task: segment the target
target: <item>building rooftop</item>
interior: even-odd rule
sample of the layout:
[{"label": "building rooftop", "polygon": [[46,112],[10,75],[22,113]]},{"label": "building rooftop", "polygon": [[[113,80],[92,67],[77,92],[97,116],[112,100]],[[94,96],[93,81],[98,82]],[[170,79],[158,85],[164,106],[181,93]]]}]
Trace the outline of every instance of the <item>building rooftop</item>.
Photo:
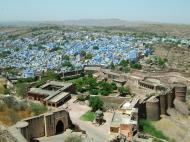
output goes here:
[{"label": "building rooftop", "polygon": [[55,93],[55,91],[46,90],[39,88],[31,88],[29,92],[29,93],[33,93],[42,95],[47,96],[51,95]]},{"label": "building rooftop", "polygon": [[122,124],[137,124],[137,121],[131,120],[131,116],[126,114],[122,114],[121,112],[114,112],[112,120],[111,125],[117,125],[115,126]]},{"label": "building rooftop", "polygon": [[49,101],[54,103],[58,102],[62,99],[68,96],[70,94],[66,92],[62,92],[62,93],[56,95],[49,99]]},{"label": "building rooftop", "polygon": [[44,88],[50,85],[55,86],[63,87],[66,86],[70,85],[72,83],[61,82],[55,81],[51,81],[49,82],[48,82],[45,84],[41,86],[40,87],[40,88]]},{"label": "building rooftop", "polygon": [[146,101],[149,102],[154,102],[152,103],[157,102],[160,101],[155,97],[157,96],[152,96]]},{"label": "building rooftop", "polygon": [[29,92],[30,93],[38,94],[42,95],[47,96],[44,100],[48,100],[57,95],[58,94],[59,94],[69,87],[70,85],[71,87],[72,83],[68,83],[55,81],[50,81],[52,82],[47,82],[47,83],[43,85],[38,88],[31,88]]}]

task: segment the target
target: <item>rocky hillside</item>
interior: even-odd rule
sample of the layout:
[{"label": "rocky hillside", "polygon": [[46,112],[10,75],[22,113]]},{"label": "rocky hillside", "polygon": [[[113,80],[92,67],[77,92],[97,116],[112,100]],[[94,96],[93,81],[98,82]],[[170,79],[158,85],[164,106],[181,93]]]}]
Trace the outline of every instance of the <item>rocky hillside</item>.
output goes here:
[{"label": "rocky hillside", "polygon": [[0,142],[18,142],[6,129],[4,126],[0,125]]}]

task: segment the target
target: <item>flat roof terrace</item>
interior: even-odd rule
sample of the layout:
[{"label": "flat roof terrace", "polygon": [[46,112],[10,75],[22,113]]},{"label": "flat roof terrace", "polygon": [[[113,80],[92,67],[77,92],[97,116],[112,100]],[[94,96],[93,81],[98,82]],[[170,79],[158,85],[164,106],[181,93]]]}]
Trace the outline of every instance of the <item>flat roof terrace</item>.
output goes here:
[{"label": "flat roof terrace", "polygon": [[54,103],[55,101],[55,103],[67,98],[69,94],[70,93],[66,93],[67,91],[65,90],[72,86],[72,83],[59,82],[55,81],[50,81],[43,85],[38,88],[31,88],[29,92],[28,91],[29,98],[31,95],[35,99],[39,100],[39,98],[43,97],[43,100],[46,101]]},{"label": "flat roof terrace", "polygon": [[46,90],[39,88],[31,88],[29,92],[27,93],[37,94],[47,96],[49,96],[55,93],[55,91]]},{"label": "flat roof terrace", "polygon": [[129,115],[123,114],[119,112],[114,112],[114,113],[111,124],[113,126],[117,126],[121,124],[137,124],[137,121],[131,120],[131,116]]},{"label": "flat roof terrace", "polygon": [[61,88],[68,85],[68,84],[72,84],[70,83],[61,82],[55,81],[52,81],[48,82],[45,84],[39,87],[40,88],[44,89],[49,86],[54,86],[60,88]]},{"label": "flat roof terrace", "polygon": [[56,103],[63,99],[66,99],[64,98],[68,97],[69,93],[65,92],[63,92],[54,96],[48,100],[49,102]]}]

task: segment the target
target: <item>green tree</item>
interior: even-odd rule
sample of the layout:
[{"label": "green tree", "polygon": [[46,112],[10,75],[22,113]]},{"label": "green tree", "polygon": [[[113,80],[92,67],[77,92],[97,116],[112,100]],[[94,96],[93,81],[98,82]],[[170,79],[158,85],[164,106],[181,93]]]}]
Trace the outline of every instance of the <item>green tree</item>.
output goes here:
[{"label": "green tree", "polygon": [[124,67],[129,65],[129,62],[125,60],[121,60],[119,64],[119,65]]},{"label": "green tree", "polygon": [[83,50],[81,50],[80,54],[83,58],[84,57],[86,56],[86,52]]},{"label": "green tree", "polygon": [[18,79],[18,83],[27,83],[35,81],[34,80],[34,78],[30,77],[26,78],[20,78]]},{"label": "green tree", "polygon": [[16,94],[21,97],[24,98],[26,97],[27,92],[29,88],[29,84],[25,83],[20,83],[16,85]]},{"label": "green tree", "polygon": [[64,55],[63,59],[66,60],[70,60],[69,56],[68,55]]},{"label": "green tree", "polygon": [[126,73],[130,72],[130,67],[127,66],[123,68],[123,71]]},{"label": "green tree", "polygon": [[81,101],[85,101],[89,98],[87,96],[83,95],[78,95],[77,98],[77,100]]},{"label": "green tree", "polygon": [[110,67],[111,69],[115,69],[115,66],[113,62],[111,62]]},{"label": "green tree", "polygon": [[130,92],[128,88],[124,87],[119,87],[118,90],[120,94],[120,96],[126,96],[126,94],[130,94]]},{"label": "green tree", "polygon": [[109,93],[112,93],[113,89],[111,84],[104,82],[100,82],[99,85],[101,95],[105,95],[104,96],[111,94]]},{"label": "green tree", "polygon": [[88,59],[92,59],[92,57],[93,57],[91,53],[87,53],[85,57],[85,59],[90,60]]},{"label": "green tree", "polygon": [[10,88],[6,88],[4,91],[4,93],[5,95],[10,94],[11,94],[11,89]]},{"label": "green tree", "polygon": [[95,89],[97,87],[97,83],[96,79],[91,76],[87,76],[89,77],[84,77],[83,79],[85,86],[86,89],[88,90]]},{"label": "green tree", "polygon": [[142,69],[142,65],[139,63],[132,63],[130,64],[131,68],[136,69],[140,69],[138,70]]},{"label": "green tree", "polygon": [[160,67],[164,67],[167,60],[168,59],[163,59],[159,57],[157,58],[158,62],[158,63]]},{"label": "green tree", "polygon": [[30,107],[31,105],[31,111],[36,115],[42,114],[46,112],[48,110],[47,107],[41,104],[35,103],[31,103]]},{"label": "green tree", "polygon": [[99,50],[99,47],[97,46],[93,46],[93,50]]},{"label": "green tree", "polygon": [[62,64],[63,67],[72,67],[72,66],[71,62],[67,61],[64,61]]},{"label": "green tree", "polygon": [[89,93],[92,95],[98,95],[99,92],[98,89],[92,89],[88,91],[90,92]]},{"label": "green tree", "polygon": [[59,47],[55,47],[51,49],[50,52],[53,52],[61,50],[61,48]]},{"label": "green tree", "polygon": [[115,82],[112,82],[111,85],[112,85],[112,89],[115,90],[117,89],[117,86]]},{"label": "green tree", "polygon": [[89,105],[92,109],[93,112],[94,110],[94,112],[98,110],[99,109],[103,109],[103,102],[100,98],[95,96],[96,97],[90,97],[89,104]]}]

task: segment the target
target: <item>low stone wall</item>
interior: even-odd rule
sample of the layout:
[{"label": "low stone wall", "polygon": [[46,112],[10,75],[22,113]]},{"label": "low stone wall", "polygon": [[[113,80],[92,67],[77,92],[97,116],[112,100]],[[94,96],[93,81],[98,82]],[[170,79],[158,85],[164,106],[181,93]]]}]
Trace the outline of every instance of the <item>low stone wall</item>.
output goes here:
[{"label": "low stone wall", "polygon": [[101,96],[99,97],[103,100],[105,109],[109,110],[113,110],[118,109],[121,105],[122,104],[127,100],[130,100],[130,98],[120,97],[115,97],[105,96]]}]

